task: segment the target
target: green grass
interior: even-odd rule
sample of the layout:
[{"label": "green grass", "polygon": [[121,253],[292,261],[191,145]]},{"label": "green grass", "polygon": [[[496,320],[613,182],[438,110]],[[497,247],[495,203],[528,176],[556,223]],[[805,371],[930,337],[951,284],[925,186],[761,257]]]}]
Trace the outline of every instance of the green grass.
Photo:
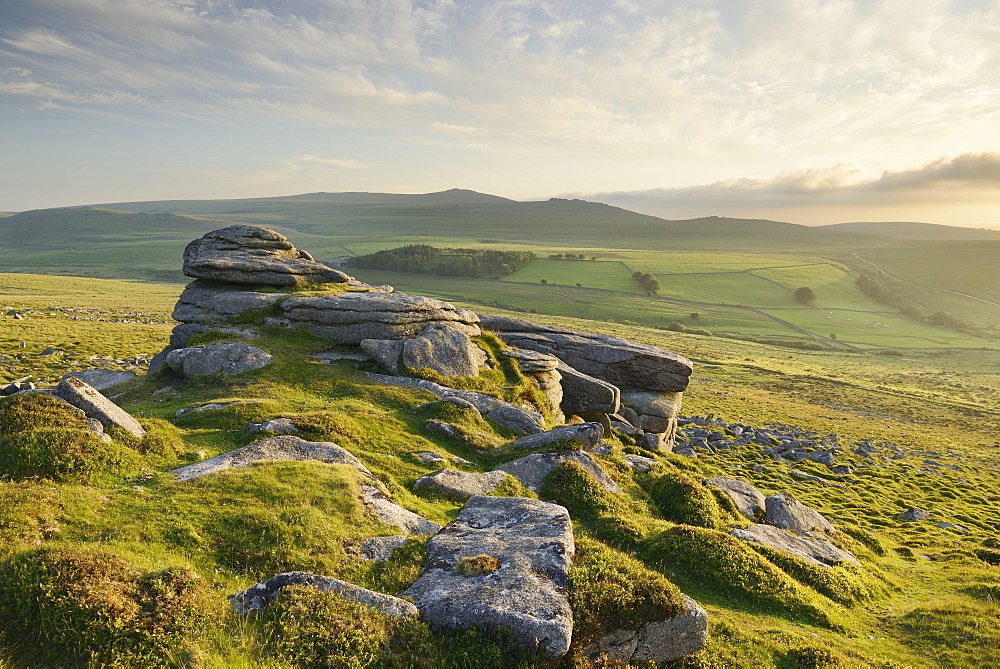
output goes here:
[{"label": "green grass", "polygon": [[543,258],[533,260],[525,267],[504,278],[504,281],[514,282],[539,283],[544,279],[551,284],[574,286],[579,282],[585,287],[594,287],[609,290],[619,290],[629,292],[638,292],[642,289],[631,277],[631,273],[623,263],[615,261],[561,260]]},{"label": "green grass", "polygon": [[[837,457],[856,472],[843,490],[795,477],[791,469],[829,477],[817,463],[779,464],[747,446],[689,460],[668,454],[650,477],[634,476],[616,456],[598,458],[627,494],[609,496],[571,466],[557,469],[540,498],[557,499],[570,506],[579,543],[574,607],[582,638],[624,620],[649,619],[679,586],[709,611],[710,645],[688,662],[694,666],[788,667],[834,659],[846,666],[969,666],[996,658],[996,549],[996,426],[1000,411],[1000,363],[992,350],[913,350],[898,358],[843,351],[810,352],[624,324],[533,314],[531,320],[619,335],[684,354],[698,365],[682,409],[685,415],[715,415],[758,425],[779,422],[839,435],[842,441],[866,438],[897,443],[906,456],[871,467],[849,451]],[[505,449],[511,437],[455,407],[414,413],[430,394],[373,384],[350,363],[315,363],[308,355],[333,347],[306,333],[271,329],[256,343],[276,356],[275,365],[230,380],[206,379],[182,383],[160,376],[139,377],[116,400],[143,422],[152,435],[143,445],[118,434],[114,445],[131,453],[131,461],[93,464],[102,476],[0,479],[0,558],[38,575],[37,550],[111,554],[141,577],[173,568],[197,575],[205,586],[204,631],[177,645],[206,666],[256,666],[301,660],[270,656],[267,644],[284,630],[308,632],[316,648],[353,648],[359,616],[333,601],[275,610],[273,622],[237,620],[227,613],[225,597],[281,570],[310,569],[396,595],[414,581],[425,558],[422,540],[413,540],[386,564],[362,562],[353,551],[363,538],[397,532],[366,513],[357,497],[358,476],[351,468],[310,462],[261,464],[181,484],[164,472],[191,461],[185,454],[201,449],[213,455],[250,443],[255,437],[238,430],[246,421],[288,415],[304,427],[304,438],[336,442],[360,458],[401,505],[437,522],[448,522],[462,504],[411,492],[414,479],[439,467],[421,464],[414,454],[424,450],[466,458],[479,466],[453,466],[479,472],[518,455]],[[842,544],[861,558],[864,568],[825,570],[740,543],[725,532],[740,521],[699,483],[714,474],[744,478],[767,494],[786,490],[836,523]],[[0,350],[12,366],[3,373],[52,374],[52,361],[30,354],[19,360],[15,339],[25,340],[28,353],[70,332],[94,355],[153,346],[141,324],[120,324],[116,340],[106,333],[107,322],[74,320],[58,313],[9,323],[20,329]],[[390,665],[408,657],[440,657],[442,666],[505,666],[514,650],[503,641],[461,635],[438,637],[419,625],[398,630],[377,618],[359,626],[385,642],[373,651],[376,664]],[[6,290],[29,308],[67,304],[104,311],[165,314],[180,291],[144,292],[131,284],[104,281],[66,286],[61,278],[27,277]],[[486,455],[473,445],[425,432],[425,420],[435,417],[489,435]],[[43,664],[42,647],[7,633],[0,651],[12,666]],[[49,428],[21,409],[4,419],[5,429],[33,436]],[[262,402],[174,418],[181,406],[251,398]],[[900,524],[893,515],[913,505],[934,513],[928,523]],[[655,314],[656,299],[633,297],[630,321]],[[963,471],[920,472],[927,458],[958,464]],[[706,324],[730,311],[700,309],[698,322]],[[961,524],[969,534],[936,527],[938,520]],[[653,485],[668,472],[679,486]],[[46,604],[29,615],[48,615],[56,610]],[[316,611],[329,611],[330,625],[317,620]],[[824,315],[820,308],[793,313]],[[524,655],[513,662],[538,663]]]}]

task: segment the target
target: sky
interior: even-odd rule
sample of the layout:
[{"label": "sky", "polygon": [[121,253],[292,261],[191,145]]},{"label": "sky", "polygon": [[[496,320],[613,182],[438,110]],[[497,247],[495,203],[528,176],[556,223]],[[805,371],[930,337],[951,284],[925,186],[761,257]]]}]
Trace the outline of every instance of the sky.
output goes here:
[{"label": "sky", "polygon": [[674,219],[713,215],[820,224],[862,220],[903,220],[1000,229],[1000,0],[477,0],[1,0],[0,16],[0,211],[140,200],[261,197],[321,191],[426,192],[465,188],[521,200],[576,196]]}]

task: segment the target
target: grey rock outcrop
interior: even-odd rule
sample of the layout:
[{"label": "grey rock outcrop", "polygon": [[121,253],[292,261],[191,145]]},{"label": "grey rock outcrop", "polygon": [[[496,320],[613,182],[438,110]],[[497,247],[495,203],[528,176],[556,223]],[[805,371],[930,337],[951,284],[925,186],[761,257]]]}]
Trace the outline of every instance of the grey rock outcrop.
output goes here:
[{"label": "grey rock outcrop", "polygon": [[693,367],[691,361],[681,356],[647,345],[639,344],[609,335],[598,335],[539,325],[511,318],[483,315],[480,319],[481,327],[494,331],[509,345],[555,355],[576,370],[626,389],[681,392],[686,389]]},{"label": "grey rock outcrop", "polygon": [[350,292],[335,296],[304,296],[292,297],[282,302],[282,309],[294,327],[307,330],[341,344],[358,345],[364,339],[402,339],[415,336],[432,323],[444,323],[470,336],[476,336],[481,333],[475,313],[436,299],[399,293]]},{"label": "grey rock outcrop", "polygon": [[600,423],[587,422],[557,427],[543,432],[519,438],[511,445],[515,448],[524,449],[531,449],[548,446],[562,442],[565,448],[579,448],[588,449],[603,442],[604,430]]},{"label": "grey rock outcrop", "polygon": [[313,260],[308,253],[298,250],[282,235],[263,227],[240,224],[210,232],[188,244],[184,252],[183,273],[190,277],[242,284],[272,286],[293,286],[314,283],[342,283],[352,280],[348,275]]},{"label": "grey rock outcrop", "polygon": [[370,373],[369,377],[376,381],[397,386],[424,389],[445,400],[456,398],[469,402],[479,411],[482,416],[504,427],[527,434],[535,434],[543,431],[544,418],[541,414],[503,401],[488,395],[474,392],[449,388],[433,382],[415,378],[390,376]]},{"label": "grey rock outcrop", "polygon": [[494,470],[505,472],[513,476],[527,488],[536,493],[540,491],[545,478],[553,469],[566,462],[571,462],[580,466],[605,490],[612,493],[622,493],[621,487],[604,471],[593,457],[584,451],[572,450],[550,453],[535,453],[499,466]]},{"label": "grey rock outcrop", "polygon": [[481,473],[472,473],[446,468],[442,468],[436,472],[418,478],[414,483],[414,489],[432,492],[456,499],[464,500],[476,496],[483,496],[488,495],[504,481],[507,474],[501,471],[493,471]]},{"label": "grey rock outcrop", "polygon": [[704,484],[719,488],[731,499],[739,512],[748,519],[758,521],[765,517],[765,497],[752,485],[744,481],[720,476],[707,479]]},{"label": "grey rock outcrop", "polygon": [[819,513],[807,506],[799,502],[790,493],[779,493],[765,498],[765,514],[764,519],[767,524],[787,530],[799,535],[814,531],[825,532],[835,531],[833,525]]},{"label": "grey rock outcrop", "polygon": [[656,392],[648,391],[636,392],[624,392],[621,399],[634,410],[637,416],[637,422],[635,426],[646,432],[661,433],[665,435],[664,439],[672,445],[676,434],[678,417],[681,406],[682,393],[674,392]]},{"label": "grey rock outcrop", "polygon": [[280,595],[283,588],[292,585],[301,585],[311,587],[323,592],[331,592],[346,601],[354,602],[368,606],[386,615],[401,618],[413,618],[418,616],[419,612],[413,604],[397,597],[372,591],[350,583],[333,578],[305,572],[285,572],[238,593],[228,596],[234,612],[239,615],[246,615],[254,611],[261,611]]},{"label": "grey rock outcrop", "polygon": [[528,378],[544,393],[555,422],[562,422],[564,418],[562,407],[564,399],[564,392],[562,382],[562,375],[558,368],[564,364],[556,357],[538,352],[522,349],[512,348],[503,351],[502,355],[516,361],[522,374]]},{"label": "grey rock outcrop", "polygon": [[247,432],[270,432],[276,434],[292,434],[300,431],[293,421],[288,418],[282,417],[259,422],[250,422],[244,425],[242,429]]},{"label": "grey rock outcrop", "polygon": [[851,553],[836,546],[827,540],[808,537],[795,536],[777,527],[765,524],[755,524],[745,529],[735,529],[731,532],[736,538],[764,545],[800,558],[815,565],[826,567],[834,566],[841,563],[848,562],[860,566],[858,559]]},{"label": "grey rock outcrop", "polygon": [[256,329],[240,326],[211,325],[195,323],[179,323],[171,332],[168,349],[154,358],[150,365],[150,369],[154,371],[154,363],[159,364],[158,359],[161,354],[166,363],[166,357],[172,350],[185,347],[193,337],[210,332],[222,333],[248,340],[259,339],[261,335]]},{"label": "grey rock outcrop", "polygon": [[631,468],[638,472],[648,472],[658,463],[655,459],[637,455],[629,454],[623,454],[622,457]]},{"label": "grey rock outcrop", "polygon": [[246,446],[206,460],[172,470],[179,480],[184,481],[232,468],[250,466],[258,462],[289,460],[295,461],[316,460],[329,464],[343,464],[350,465],[369,477],[373,478],[371,473],[355,456],[333,442],[310,442],[294,436],[283,435],[263,439]]},{"label": "grey rock outcrop", "polygon": [[593,413],[605,413],[609,414],[619,412],[621,396],[619,388],[612,384],[581,372],[560,361],[557,369],[561,376],[561,383],[563,395],[561,407],[566,415]]},{"label": "grey rock outcrop", "polygon": [[146,431],[136,419],[105,397],[98,391],[81,379],[75,376],[70,376],[63,379],[54,389],[54,395],[80,410],[89,418],[97,419],[104,427],[118,427],[130,433],[138,439],[145,439]]},{"label": "grey rock outcrop", "polygon": [[271,355],[256,347],[238,343],[222,343],[173,350],[166,356],[166,364],[173,370],[187,377],[211,374],[220,372],[230,376],[262,368],[270,364],[273,359]]},{"label": "grey rock outcrop", "polygon": [[400,506],[395,502],[384,492],[373,485],[361,485],[362,502],[386,524],[398,526],[405,535],[434,535],[442,528],[439,524],[424,518]]},{"label": "grey rock outcrop", "polygon": [[199,279],[188,284],[178,299],[173,314],[175,320],[187,323],[216,324],[248,312],[262,310],[273,306],[290,295],[286,293],[254,292],[243,286]]},{"label": "grey rock outcrop", "polygon": [[693,600],[684,594],[682,611],[675,616],[661,621],[649,623],[637,630],[620,629],[603,636],[584,649],[584,655],[591,657],[604,654],[608,660],[634,664],[647,662],[660,663],[670,662],[691,654],[702,648],[707,643],[708,633],[707,613]]},{"label": "grey rock outcrop", "polygon": [[[432,628],[439,631],[477,626],[486,629],[507,628],[515,642],[557,658],[565,654],[571,644],[572,614],[567,595],[568,570],[574,551],[573,533],[568,511],[559,505],[523,498],[472,497],[455,519],[427,543],[428,560],[421,576],[402,596],[412,598]],[[497,568],[480,575],[463,576],[463,563],[481,556],[494,560]]]}]

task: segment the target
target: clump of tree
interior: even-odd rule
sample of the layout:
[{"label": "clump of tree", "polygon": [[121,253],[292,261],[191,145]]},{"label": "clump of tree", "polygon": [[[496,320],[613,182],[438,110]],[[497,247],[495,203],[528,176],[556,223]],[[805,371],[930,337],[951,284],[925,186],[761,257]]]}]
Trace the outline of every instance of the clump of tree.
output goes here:
[{"label": "clump of tree", "polygon": [[632,278],[638,282],[643,287],[647,294],[652,295],[658,292],[661,288],[659,281],[651,273],[637,272],[633,273]]},{"label": "clump of tree", "polygon": [[882,304],[895,308],[901,313],[919,322],[971,332],[977,332],[977,328],[967,321],[949,312],[943,311],[928,311],[923,309],[913,300],[884,286],[877,275],[870,273],[864,273],[856,279],[856,284],[862,292]]},{"label": "clump of tree", "polygon": [[[551,254],[547,257],[550,259],[561,260],[586,260],[586,256],[582,254],[564,253],[557,253],[555,254]],[[597,258],[591,258],[595,260]]]},{"label": "clump of tree", "polygon": [[817,296],[814,290],[809,287],[801,287],[794,290],[794,295],[797,300],[808,305],[812,305],[815,301]]},{"label": "clump of tree", "polygon": [[365,269],[474,278],[499,278],[515,272],[536,257],[533,252],[454,248],[439,248],[422,244],[415,244],[349,258],[345,266]]}]

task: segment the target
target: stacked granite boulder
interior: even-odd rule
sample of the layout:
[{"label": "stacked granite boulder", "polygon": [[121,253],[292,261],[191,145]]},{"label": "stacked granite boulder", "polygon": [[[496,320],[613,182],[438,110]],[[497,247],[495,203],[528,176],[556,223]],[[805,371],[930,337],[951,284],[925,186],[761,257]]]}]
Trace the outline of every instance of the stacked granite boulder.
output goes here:
[{"label": "stacked granite boulder", "polygon": [[480,326],[495,332],[508,345],[558,358],[562,393],[561,408],[564,413],[600,423],[607,429],[615,428],[648,448],[668,450],[673,447],[683,392],[687,387],[693,368],[691,361],[676,354],[608,335],[599,335],[536,324],[514,318],[484,315],[480,317]]},{"label": "stacked granite boulder", "polygon": [[[439,300],[396,293],[389,286],[372,287],[314,259],[307,252],[297,249],[280,234],[263,227],[241,224],[213,231],[191,242],[185,249],[183,272],[196,280],[185,287],[172,316],[181,323],[174,328],[169,347],[152,362],[151,371],[160,368],[171,351],[185,347],[193,336],[210,331],[230,332],[251,340],[257,336],[254,328],[234,322],[244,313],[270,310],[264,325],[279,325],[311,331],[338,344],[358,345],[364,340],[399,340],[420,335],[430,326],[445,324],[466,338],[480,334],[476,314]],[[296,296],[281,289],[324,284],[341,287],[331,295]]]}]

